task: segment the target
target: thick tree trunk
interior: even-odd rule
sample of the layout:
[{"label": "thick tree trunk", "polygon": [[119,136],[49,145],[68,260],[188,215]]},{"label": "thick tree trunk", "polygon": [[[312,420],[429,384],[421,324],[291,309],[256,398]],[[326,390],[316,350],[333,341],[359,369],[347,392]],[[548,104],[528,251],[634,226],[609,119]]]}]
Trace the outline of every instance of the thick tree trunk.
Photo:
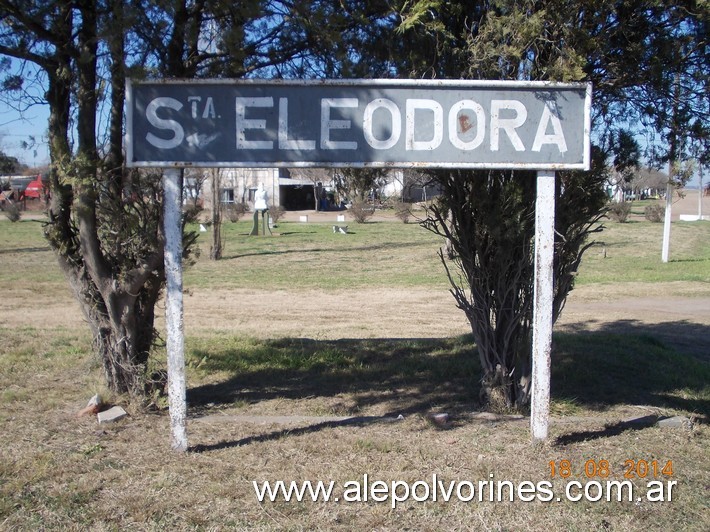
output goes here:
[{"label": "thick tree trunk", "polygon": [[137,302],[116,302],[110,314],[122,316],[119,322],[114,319],[95,320],[91,327],[98,329],[94,341],[96,351],[101,359],[106,380],[112,390],[118,393],[127,393],[137,397],[149,392],[147,378],[147,364],[149,351],[153,341],[153,316],[136,311],[135,306]]},{"label": "thick tree trunk", "polygon": [[146,370],[145,365],[139,364],[134,341],[132,327],[121,324],[116,325],[106,320],[99,323],[92,323],[92,328],[98,329],[94,338],[94,348],[101,360],[105,378],[111,390],[117,393],[128,393],[134,396],[139,396],[145,393],[145,378]]},{"label": "thick tree trunk", "polygon": [[92,341],[95,353],[101,363],[108,387],[111,391],[122,394],[126,393],[138,397],[143,396],[151,383],[146,381],[147,362],[154,338],[154,308],[161,291],[161,283],[152,281],[146,284],[138,297],[126,294],[112,293],[108,300],[112,303],[108,305],[85,269],[72,264],[67,258],[59,255],[59,263],[81,308],[92,333]]},{"label": "thick tree trunk", "polygon": [[[138,202],[132,207],[124,202],[122,196],[123,171],[120,150],[112,150],[102,171],[96,148],[95,128],[96,102],[96,53],[97,45],[95,7],[90,1],[81,5],[80,29],[77,34],[81,53],[69,47],[59,48],[56,55],[48,59],[44,67],[48,75],[47,99],[50,105],[49,134],[51,156],[49,222],[45,228],[46,239],[57,254],[58,262],[83,312],[92,333],[95,350],[101,361],[107,384],[112,391],[140,396],[145,393],[145,369],[154,336],[154,308],[164,280],[160,226],[148,204],[158,202],[159,196],[143,186]],[[78,157],[74,156],[69,140],[69,117],[71,113],[71,89],[78,87],[77,110]],[[60,19],[54,30],[65,42],[71,42],[74,29],[70,6]],[[114,143],[120,136],[122,117],[120,112],[121,98],[113,98],[111,135]],[[152,236],[154,241],[142,247],[135,245],[137,232],[143,238]],[[122,90],[122,78],[118,75],[114,92]],[[124,242],[130,242],[133,249],[124,249]],[[71,73],[77,64],[77,76]]]}]

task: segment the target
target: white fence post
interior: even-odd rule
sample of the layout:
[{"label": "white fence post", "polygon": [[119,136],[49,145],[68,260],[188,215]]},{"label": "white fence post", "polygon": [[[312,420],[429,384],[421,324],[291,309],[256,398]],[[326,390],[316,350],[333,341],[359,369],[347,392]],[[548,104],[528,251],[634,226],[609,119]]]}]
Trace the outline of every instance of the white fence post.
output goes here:
[{"label": "white fence post", "polygon": [[555,172],[537,172],[537,181],[535,239],[533,321],[532,370],[531,425],[533,441],[545,441],[548,435],[548,430],[550,399],[550,374],[554,286],[553,281],[555,198]]},{"label": "white fence post", "polygon": [[171,168],[165,170],[163,181],[164,191],[164,228],[165,238],[164,257],[166,280],[166,310],[168,389],[169,408],[173,449],[183,452],[187,450],[188,446],[186,427],[186,391],[183,322],[182,263],[182,193],[180,185],[180,169]]}]

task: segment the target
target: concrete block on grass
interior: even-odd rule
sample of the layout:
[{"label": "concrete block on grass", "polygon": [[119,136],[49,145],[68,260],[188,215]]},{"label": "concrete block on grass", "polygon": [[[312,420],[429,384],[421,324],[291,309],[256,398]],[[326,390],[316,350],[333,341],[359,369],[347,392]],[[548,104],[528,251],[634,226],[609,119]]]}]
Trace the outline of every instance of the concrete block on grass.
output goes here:
[{"label": "concrete block on grass", "polygon": [[127,412],[123,408],[119,406],[115,406],[103,412],[99,412],[97,416],[99,424],[105,423],[109,423],[117,421],[127,416]]}]

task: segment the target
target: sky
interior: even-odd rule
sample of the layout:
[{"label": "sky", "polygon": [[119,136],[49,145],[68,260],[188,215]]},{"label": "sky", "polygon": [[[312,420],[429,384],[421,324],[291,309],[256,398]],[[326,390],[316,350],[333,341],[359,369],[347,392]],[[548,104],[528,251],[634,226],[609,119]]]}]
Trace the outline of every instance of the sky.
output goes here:
[{"label": "sky", "polygon": [[[49,159],[46,132],[48,124],[49,108],[47,104],[36,104],[20,112],[16,109],[13,101],[8,101],[13,93],[4,93],[0,99],[0,150],[7,155],[15,157],[22,163],[32,167],[45,165],[49,163]],[[23,89],[28,97],[37,102],[43,101],[46,86],[42,82],[42,77],[31,63],[21,63],[13,58],[8,69],[2,73],[21,74],[25,79]],[[30,143],[30,137],[34,137],[36,144],[31,150],[21,148],[23,142]]]},{"label": "sky", "polygon": [[[31,167],[46,165],[49,161],[47,141],[45,136],[48,118],[48,106],[36,106],[27,112],[24,119],[15,111],[0,101],[0,151],[10,156],[15,157],[22,163]],[[32,135],[37,143],[34,149],[28,150],[21,147],[23,141],[28,143]]]}]

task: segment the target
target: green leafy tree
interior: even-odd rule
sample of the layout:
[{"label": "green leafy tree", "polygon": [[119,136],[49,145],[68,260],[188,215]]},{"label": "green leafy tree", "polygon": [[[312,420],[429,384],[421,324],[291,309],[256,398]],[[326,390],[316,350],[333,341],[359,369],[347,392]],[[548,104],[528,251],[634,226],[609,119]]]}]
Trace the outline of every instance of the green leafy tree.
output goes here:
[{"label": "green leafy tree", "polygon": [[658,168],[668,165],[668,178],[666,189],[666,206],[662,256],[663,262],[668,262],[670,254],[671,214],[673,193],[688,181],[692,174],[695,161],[707,162],[710,151],[710,106],[709,102],[710,56],[708,49],[710,13],[707,2],[675,0],[668,2],[652,1],[636,2],[634,7],[640,7],[646,33],[638,36],[640,47],[636,61],[638,78],[625,91],[625,107],[647,136],[647,158]]},{"label": "green leafy tree", "polygon": [[[664,3],[652,1],[601,1],[594,4],[563,0],[534,1],[448,2],[425,0],[404,4],[399,32],[420,43],[412,54],[401,57],[400,70],[410,75],[478,79],[573,81],[592,81],[594,85],[594,126],[602,143],[594,152],[591,172],[557,172],[556,190],[554,316],[556,320],[573,285],[576,271],[604,208],[607,161],[612,160],[623,170],[637,165],[638,147],[624,131],[636,127],[625,120],[638,102],[632,96],[652,82],[648,77],[646,60],[637,60],[650,38],[665,31],[657,16]],[[533,226],[534,182],[526,172],[494,171],[439,171],[432,173],[443,192],[424,225],[447,239],[447,247],[440,255],[448,274],[454,297],[469,319],[483,368],[482,385],[483,399],[500,408],[523,408],[529,401],[534,230]]]},{"label": "green leafy tree", "polygon": [[8,175],[15,174],[21,166],[17,158],[7,155],[0,151],[0,174],[6,174]]},{"label": "green leafy tree", "polygon": [[[94,345],[102,363],[109,387],[118,392],[143,393],[148,356],[154,337],[154,307],[163,285],[162,240],[159,204],[159,177],[123,171],[121,145],[125,49],[123,33],[127,29],[121,1],[107,6],[92,2],[3,2],[0,6],[5,14],[0,27],[0,53],[34,64],[46,78],[47,96],[50,112],[48,132],[51,163],[50,184],[52,195],[45,232],[92,331]],[[110,119],[107,154],[102,158],[96,131],[99,108],[102,103],[99,74],[101,66],[107,66],[109,74],[103,85],[109,94]],[[104,49],[105,64],[99,58],[100,49]]]},{"label": "green leafy tree", "polygon": [[336,171],[334,181],[338,194],[353,201],[365,202],[369,197],[370,193],[378,190],[386,183],[387,173],[383,168],[352,168],[343,168]]},{"label": "green leafy tree", "polygon": [[[48,135],[51,164],[50,183],[52,194],[46,234],[91,329],[95,347],[111,390],[142,396],[146,390],[151,347],[155,339],[154,309],[164,283],[162,218],[160,174],[126,170],[123,159],[122,136],[125,79],[129,77],[178,77],[267,75],[278,76],[326,69],[329,40],[340,32],[352,39],[361,15],[337,9],[336,2],[280,2],[208,0],[195,2],[187,0],[120,0],[46,1],[0,0],[0,55],[17,59],[22,66],[18,72],[4,71],[3,90],[21,98],[27,84],[44,84],[49,111]],[[196,235],[184,233],[184,248],[188,255]],[[35,78],[24,77],[23,72],[36,72]],[[323,26],[308,24],[319,19]],[[107,117],[107,124],[97,127]]]}]

